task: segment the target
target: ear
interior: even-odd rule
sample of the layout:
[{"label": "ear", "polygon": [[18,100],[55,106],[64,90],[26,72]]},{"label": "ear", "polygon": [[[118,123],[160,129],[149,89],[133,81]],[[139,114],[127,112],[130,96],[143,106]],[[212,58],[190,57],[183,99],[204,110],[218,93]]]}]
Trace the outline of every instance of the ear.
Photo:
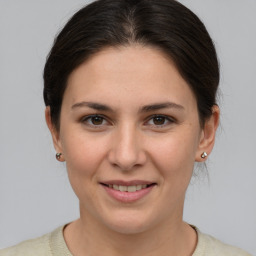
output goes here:
[{"label": "ear", "polygon": [[213,148],[215,141],[216,130],[217,130],[219,124],[220,112],[219,107],[216,105],[215,104],[212,108],[212,113],[211,117],[206,120],[203,128],[201,132],[201,134],[195,161],[200,162],[202,162],[206,160],[206,158],[202,158],[201,155],[205,152],[206,152],[208,156],[211,152]]},{"label": "ear", "polygon": [[61,158],[57,160],[61,161],[65,161],[64,156],[62,152],[63,152],[62,146],[59,133],[56,128],[52,122],[50,111],[50,107],[48,105],[45,110],[45,117],[47,125],[52,136],[52,140],[53,140],[54,147],[57,153],[61,153]]}]

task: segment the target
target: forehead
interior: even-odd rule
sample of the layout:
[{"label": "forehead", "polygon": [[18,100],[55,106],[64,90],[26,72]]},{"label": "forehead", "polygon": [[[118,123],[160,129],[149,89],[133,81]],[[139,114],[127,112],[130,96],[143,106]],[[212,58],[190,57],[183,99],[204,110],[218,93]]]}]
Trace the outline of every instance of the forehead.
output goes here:
[{"label": "forehead", "polygon": [[166,55],[156,48],[137,46],[121,47],[116,48],[110,47],[105,49],[94,55],[72,72],[68,80],[68,85],[64,97],[64,101],[69,101],[69,104],[73,104],[78,101],[85,100],[97,100],[112,104],[123,102],[129,103],[147,101],[162,101],[183,102],[187,104],[194,104],[195,100],[194,96],[189,86],[176,69],[175,65]]}]

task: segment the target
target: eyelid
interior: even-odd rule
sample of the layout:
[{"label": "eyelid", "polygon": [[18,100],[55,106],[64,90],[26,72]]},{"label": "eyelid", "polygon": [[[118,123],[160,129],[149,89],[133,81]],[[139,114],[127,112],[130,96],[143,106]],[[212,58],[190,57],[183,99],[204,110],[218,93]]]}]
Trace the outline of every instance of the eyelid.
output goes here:
[{"label": "eyelid", "polygon": [[147,119],[146,123],[147,123],[154,118],[159,117],[165,118],[166,120],[167,122],[168,120],[168,124],[158,125],[152,124],[150,125],[158,128],[159,128],[167,126],[173,124],[171,123],[176,123],[177,121],[176,119],[167,115],[161,114],[155,114],[151,116]]},{"label": "eyelid", "polygon": [[[177,123],[177,121],[175,118],[168,115],[160,114],[153,114],[147,118],[143,125],[148,126],[159,128],[163,128],[169,126],[174,123]],[[87,126],[94,128],[101,128],[104,126],[112,125],[112,123],[109,119],[109,118],[102,114],[91,114],[84,116],[81,119],[80,117],[80,122]],[[152,118],[155,118],[158,117],[164,118],[166,123],[158,125],[154,124],[149,124],[150,121],[154,119]],[[99,117],[103,119],[103,123],[102,124],[96,125],[90,122],[89,120],[94,117]]]},{"label": "eyelid", "polygon": [[91,114],[89,115],[84,116],[81,118],[81,122],[87,125],[92,127],[99,128],[106,125],[107,124],[102,123],[104,124],[97,125],[91,124],[87,121],[90,119],[94,117],[98,117],[103,118],[103,122],[107,122],[109,124],[110,122],[107,117],[101,114]]}]

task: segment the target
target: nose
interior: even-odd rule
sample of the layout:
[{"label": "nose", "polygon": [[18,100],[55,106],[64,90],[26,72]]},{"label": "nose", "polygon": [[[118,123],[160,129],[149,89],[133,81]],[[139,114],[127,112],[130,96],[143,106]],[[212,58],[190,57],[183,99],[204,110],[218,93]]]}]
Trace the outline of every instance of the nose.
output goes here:
[{"label": "nose", "polygon": [[146,161],[146,153],[141,142],[142,140],[142,135],[137,131],[136,127],[132,127],[132,125],[127,125],[117,129],[113,135],[113,139],[111,144],[111,148],[109,152],[109,162],[116,167],[123,171],[130,171],[136,167],[143,166]]}]

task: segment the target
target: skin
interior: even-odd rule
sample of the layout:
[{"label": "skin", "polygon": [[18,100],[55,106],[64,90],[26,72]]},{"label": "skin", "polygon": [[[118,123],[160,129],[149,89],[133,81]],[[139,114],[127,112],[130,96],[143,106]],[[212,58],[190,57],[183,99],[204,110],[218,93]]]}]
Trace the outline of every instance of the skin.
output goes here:
[{"label": "skin", "polygon": [[[65,240],[73,255],[100,255],[104,249],[104,255],[192,255],[197,243],[196,232],[182,220],[185,193],[191,178],[194,162],[205,161],[200,157],[203,152],[210,153],[214,144],[215,134],[219,120],[219,109],[215,105],[212,110],[213,114],[205,123],[204,127],[200,127],[197,105],[195,97],[185,80],[181,77],[174,64],[158,49],[135,45],[127,47],[106,48],[92,57],[72,72],[68,80],[68,85],[63,98],[60,120],[60,130],[57,131],[51,121],[49,107],[46,108],[46,120],[52,135],[56,152],[62,152],[61,161],[66,161],[70,182],[80,202],[80,218],[67,226],[64,231]],[[156,183],[148,195],[137,201],[130,203],[120,202],[110,197],[100,183],[109,180],[146,180]],[[103,104],[107,109],[89,103]],[[89,115],[101,115],[97,119]]]}]

